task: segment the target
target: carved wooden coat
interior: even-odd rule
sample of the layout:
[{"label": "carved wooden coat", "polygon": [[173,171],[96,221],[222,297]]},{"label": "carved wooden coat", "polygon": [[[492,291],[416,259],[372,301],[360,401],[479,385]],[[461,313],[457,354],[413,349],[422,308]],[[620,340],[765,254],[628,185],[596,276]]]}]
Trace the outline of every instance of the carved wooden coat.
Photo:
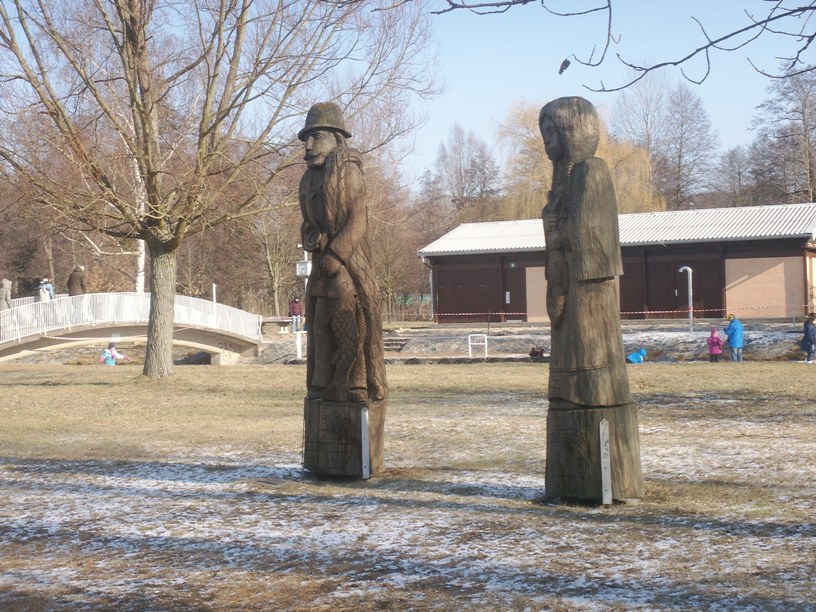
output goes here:
[{"label": "carved wooden coat", "polygon": [[[368,231],[368,217],[361,160],[358,152],[348,147],[339,147],[327,157],[325,168],[318,171],[308,169],[301,180],[299,197],[304,220],[301,230],[303,244],[313,255],[313,265],[306,292],[307,352],[307,381],[309,397],[345,401],[351,389],[365,389],[368,400],[382,400],[388,395],[383,353],[382,328],[377,283],[372,263]],[[350,304],[347,299],[338,302],[342,308],[344,303],[359,311],[343,317],[316,309],[317,296],[332,298],[354,298]],[[340,270],[332,274],[326,273],[322,264],[324,257],[334,257],[342,263]],[[354,329],[342,329],[341,318]],[[337,372],[341,369],[346,373],[338,380]]]},{"label": "carved wooden coat", "polygon": [[551,103],[542,110],[542,121],[549,119],[557,131],[562,155],[555,161],[553,189],[543,215],[548,253],[548,305],[552,328],[549,398],[581,406],[614,406],[631,402],[621,332],[616,277],[622,273],[617,210],[613,183],[606,162],[593,156],[598,142],[598,127],[570,97]]},{"label": "carved wooden coat", "polygon": [[[630,393],[622,338],[616,277],[622,273],[617,210],[613,183],[606,162],[594,156],[599,140],[598,116],[590,103],[582,98],[571,97],[554,100],[542,109],[539,120],[547,154],[554,163],[553,186],[542,213],[547,247],[547,307],[551,322],[551,350],[548,393],[546,490],[549,498],[602,499],[601,456],[610,456],[611,492],[614,499],[639,498],[643,493],[638,432],[637,410]],[[599,425],[605,420],[609,435],[609,453],[605,454],[600,442]]]}]

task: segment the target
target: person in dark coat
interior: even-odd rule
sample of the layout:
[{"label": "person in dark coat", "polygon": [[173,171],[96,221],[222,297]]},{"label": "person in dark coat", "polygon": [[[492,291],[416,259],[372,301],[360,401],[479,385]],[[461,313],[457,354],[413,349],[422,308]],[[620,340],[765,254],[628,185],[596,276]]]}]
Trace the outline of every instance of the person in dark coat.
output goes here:
[{"label": "person in dark coat", "polygon": [[302,330],[302,317],[303,313],[302,304],[299,298],[295,297],[289,302],[289,315],[292,320],[292,331],[296,332]]},{"label": "person in dark coat", "polygon": [[67,284],[68,294],[69,296],[82,295],[87,292],[85,280],[84,266],[80,265],[77,265],[68,277]]},{"label": "person in dark coat", "polygon": [[810,313],[804,323],[804,332],[800,347],[806,354],[806,359],[803,363],[811,364],[816,350],[816,313]]}]

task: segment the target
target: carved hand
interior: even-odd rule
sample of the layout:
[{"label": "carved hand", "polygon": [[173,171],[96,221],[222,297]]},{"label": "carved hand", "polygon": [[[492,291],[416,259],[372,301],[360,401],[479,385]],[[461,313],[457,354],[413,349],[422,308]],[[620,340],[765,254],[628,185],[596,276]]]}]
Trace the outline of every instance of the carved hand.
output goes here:
[{"label": "carved hand", "polygon": [[324,234],[321,233],[319,229],[307,226],[305,223],[302,231],[303,249],[309,252],[315,252],[319,251],[324,240]]}]

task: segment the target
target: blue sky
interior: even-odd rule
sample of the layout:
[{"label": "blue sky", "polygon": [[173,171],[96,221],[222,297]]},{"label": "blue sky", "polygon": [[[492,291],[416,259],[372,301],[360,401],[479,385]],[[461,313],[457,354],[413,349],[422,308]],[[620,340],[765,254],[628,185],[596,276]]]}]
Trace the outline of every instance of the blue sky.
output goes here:
[{"label": "blue sky", "polygon": [[[436,41],[439,46],[439,71],[447,86],[444,94],[424,106],[430,119],[416,136],[415,153],[407,160],[409,171],[417,176],[433,166],[440,141],[445,140],[451,127],[457,122],[467,131],[472,131],[493,147],[497,125],[520,99],[542,104],[559,96],[582,95],[599,107],[613,108],[617,93],[595,93],[584,87],[615,86],[624,80],[628,70],[614,57],[609,57],[600,68],[588,68],[573,61],[563,75],[557,75],[562,60],[573,53],[584,59],[605,41],[606,22],[598,17],[559,18],[547,14],[538,4],[530,4],[502,14],[482,16],[460,11],[432,17]],[[664,0],[618,0],[614,3],[613,30],[622,37],[618,46],[611,48],[634,62],[673,60],[702,45],[703,37],[691,16],[699,18],[714,37],[748,24],[743,10],[766,14],[768,3],[762,0],[686,0],[679,2]],[[789,49],[780,46],[780,40],[768,37],[737,51],[712,53],[712,73],[702,85],[688,84],[700,98],[718,135],[722,150],[753,141],[751,126],[756,106],[766,99],[769,80],[756,72],[747,59],[772,72]],[[692,75],[701,76],[705,67],[701,61],[693,61],[685,66]],[[683,79],[678,68],[667,72],[672,84]],[[588,4],[572,1],[572,6]],[[816,62],[812,55],[806,61]],[[498,148],[493,153],[500,159]]]}]

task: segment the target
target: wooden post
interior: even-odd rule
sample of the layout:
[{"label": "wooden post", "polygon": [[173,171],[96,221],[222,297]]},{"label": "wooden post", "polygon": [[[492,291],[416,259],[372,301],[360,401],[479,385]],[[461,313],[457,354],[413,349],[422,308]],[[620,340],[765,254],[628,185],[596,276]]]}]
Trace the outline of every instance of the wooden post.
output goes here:
[{"label": "wooden post", "polygon": [[601,421],[606,419],[608,426],[610,469],[612,498],[620,500],[642,497],[643,492],[638,431],[637,407],[633,404],[622,406],[599,408],[557,409],[549,408],[547,419],[547,444],[546,489],[547,497],[592,500],[601,500],[603,487],[601,463],[602,450],[599,433]]},{"label": "wooden post", "polygon": [[383,468],[383,448],[385,412],[387,402],[381,401],[368,403],[324,401],[307,398],[304,402],[304,436],[303,465],[307,469],[323,476],[351,476],[365,478],[378,474]]}]

